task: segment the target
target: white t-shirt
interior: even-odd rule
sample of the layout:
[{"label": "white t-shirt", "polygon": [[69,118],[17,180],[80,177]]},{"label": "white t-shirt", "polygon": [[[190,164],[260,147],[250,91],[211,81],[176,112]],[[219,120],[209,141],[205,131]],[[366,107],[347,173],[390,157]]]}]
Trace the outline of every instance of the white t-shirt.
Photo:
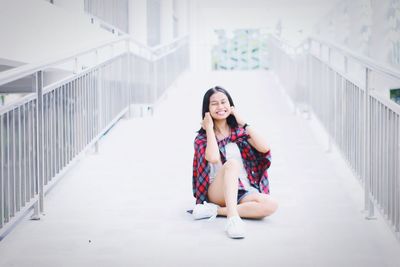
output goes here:
[{"label": "white t-shirt", "polygon": [[[250,190],[250,184],[247,175],[247,173],[244,167],[243,162],[240,151],[236,143],[229,143],[225,146],[226,154],[226,160],[233,159],[235,159],[240,165],[239,178],[243,185],[246,190]],[[212,183],[213,182],[215,178],[217,173],[222,166],[222,162],[218,162],[220,163],[212,164],[210,162],[210,183]]]}]

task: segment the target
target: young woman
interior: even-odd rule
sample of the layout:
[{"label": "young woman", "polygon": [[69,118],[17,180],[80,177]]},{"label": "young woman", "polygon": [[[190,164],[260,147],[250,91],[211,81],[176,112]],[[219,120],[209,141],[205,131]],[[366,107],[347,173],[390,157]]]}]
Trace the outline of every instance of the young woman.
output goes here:
[{"label": "young woman", "polygon": [[213,217],[220,215],[227,217],[226,232],[230,238],[245,238],[244,222],[240,218],[260,219],[270,215],[276,211],[278,204],[269,195],[269,186],[267,170],[270,165],[270,150],[265,141],[250,124],[247,124],[234,108],[233,100],[227,91],[220,87],[216,86],[205,93],[203,100],[201,129],[195,139],[194,146],[195,150],[193,164],[193,192],[196,199],[196,205],[193,210],[194,219],[201,219]]}]

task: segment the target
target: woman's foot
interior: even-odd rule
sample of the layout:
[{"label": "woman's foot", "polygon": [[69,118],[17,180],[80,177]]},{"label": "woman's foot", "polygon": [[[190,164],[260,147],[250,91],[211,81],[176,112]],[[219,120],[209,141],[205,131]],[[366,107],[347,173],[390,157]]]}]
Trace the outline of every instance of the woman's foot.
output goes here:
[{"label": "woman's foot", "polygon": [[212,217],[216,217],[217,215],[218,208],[219,206],[215,204],[211,203],[204,202],[204,204],[196,204],[196,205],[193,210],[193,213],[192,213],[195,220],[204,219]]},{"label": "woman's foot", "polygon": [[245,237],[245,225],[242,219],[237,215],[235,216],[234,216],[227,218],[226,230],[227,234],[230,238],[236,239],[240,239]]}]

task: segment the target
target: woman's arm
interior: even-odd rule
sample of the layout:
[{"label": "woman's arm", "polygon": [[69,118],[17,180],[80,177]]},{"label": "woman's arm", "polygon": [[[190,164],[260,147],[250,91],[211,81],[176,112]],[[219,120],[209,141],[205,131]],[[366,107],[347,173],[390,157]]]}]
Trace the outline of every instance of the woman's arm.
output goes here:
[{"label": "woman's arm", "polygon": [[206,129],[207,139],[207,145],[205,155],[206,160],[211,163],[216,163],[220,161],[220,157],[218,145],[216,140],[213,128],[209,129]]},{"label": "woman's arm", "polygon": [[202,124],[203,129],[205,129],[207,138],[207,144],[205,153],[205,157],[208,162],[212,163],[216,163],[220,161],[220,157],[219,150],[214,131],[213,126],[214,128],[213,121],[211,115],[207,112],[203,121]]},{"label": "woman's arm", "polygon": [[[246,130],[250,138],[248,140],[251,145],[252,146],[258,151],[262,153],[267,153],[270,149],[263,137],[256,132],[253,127],[254,126],[247,125]],[[242,127],[246,124],[245,122],[240,115],[239,115],[234,107],[231,107],[232,113],[235,116],[236,120],[240,127]]]},{"label": "woman's arm", "polygon": [[264,138],[255,131],[252,126],[248,125],[246,128],[247,132],[248,133],[250,137],[248,140],[251,145],[258,151],[262,153],[267,153],[270,149],[266,142]]}]

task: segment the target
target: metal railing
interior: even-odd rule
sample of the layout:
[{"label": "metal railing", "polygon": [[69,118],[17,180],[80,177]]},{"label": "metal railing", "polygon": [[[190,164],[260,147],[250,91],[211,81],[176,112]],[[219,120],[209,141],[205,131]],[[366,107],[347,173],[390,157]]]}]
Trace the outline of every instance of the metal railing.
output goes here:
[{"label": "metal railing", "polygon": [[101,20],[100,24],[106,29],[114,33],[115,29],[116,30],[122,33],[129,33],[129,0],[84,0],[84,11],[89,14],[93,18],[97,18]]},{"label": "metal railing", "polygon": [[[188,37],[178,39],[167,45],[168,49],[162,51],[152,50],[127,37],[123,37],[63,58],[52,60],[39,64],[31,64],[0,73],[0,86],[30,75],[34,76],[35,93],[28,94],[15,102],[0,107],[0,238],[9,231],[11,227],[33,207],[34,211],[33,218],[38,218],[44,209],[44,195],[87,149],[95,145],[97,150],[97,143],[103,134],[107,131],[123,116],[128,113],[131,105],[139,105],[154,106],[165,91],[188,65]],[[73,66],[73,74],[53,84],[44,85],[43,78],[46,69],[66,66],[71,61]],[[88,56],[94,58],[92,65],[87,62]],[[107,57],[105,51],[110,52]]]},{"label": "metal railing", "polygon": [[400,227],[400,145],[399,141],[400,135],[400,106],[388,98],[387,93],[391,87],[397,87],[400,83],[400,72],[388,67],[380,65],[365,57],[356,54],[342,47],[324,42],[315,38],[311,38],[299,46],[295,48],[276,38],[271,36],[271,49],[274,55],[272,59],[272,68],[277,74],[296,107],[303,105],[307,106],[307,111],[313,113],[324,127],[329,136],[328,151],[334,142],[356,175],[364,185],[366,218],[372,218],[374,214],[374,206],[378,207],[398,238]]}]

